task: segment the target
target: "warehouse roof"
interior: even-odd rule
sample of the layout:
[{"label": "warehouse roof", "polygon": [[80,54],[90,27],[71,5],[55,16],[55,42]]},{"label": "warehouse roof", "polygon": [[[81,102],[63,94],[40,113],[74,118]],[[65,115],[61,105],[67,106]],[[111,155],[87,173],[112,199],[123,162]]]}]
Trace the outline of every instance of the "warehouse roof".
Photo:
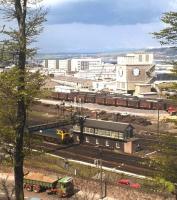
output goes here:
[{"label": "warehouse roof", "polygon": [[92,80],[88,79],[79,78],[72,76],[56,76],[51,80],[56,81],[63,81],[70,82],[79,83],[83,84],[81,83],[87,83],[85,82],[89,83],[88,82],[91,83],[92,83]]},{"label": "warehouse roof", "polygon": [[84,124],[85,127],[96,128],[106,130],[120,132],[124,132],[128,129],[131,128],[131,129],[135,128],[130,124],[126,123],[121,123],[117,122],[109,121],[94,119],[86,119],[85,123]]}]

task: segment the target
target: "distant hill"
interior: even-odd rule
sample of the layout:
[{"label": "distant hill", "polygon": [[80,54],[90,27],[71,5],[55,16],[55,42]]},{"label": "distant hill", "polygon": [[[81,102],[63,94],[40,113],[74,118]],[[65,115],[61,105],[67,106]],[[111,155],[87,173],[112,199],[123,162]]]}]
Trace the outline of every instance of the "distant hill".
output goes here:
[{"label": "distant hill", "polygon": [[39,53],[36,57],[39,59],[58,59],[56,58],[63,59],[75,57],[111,57],[116,58],[117,56],[127,54],[127,53],[140,52],[154,53],[155,59],[166,59],[167,57],[171,59],[177,59],[177,50],[176,48],[163,47],[161,48],[138,49],[122,49],[104,52],[86,53],[48,53]]},{"label": "distant hill", "polygon": [[167,56],[170,57],[168,56],[173,57],[177,57],[177,48],[169,47],[163,47],[165,48],[161,47],[163,48],[155,48],[149,49],[145,49],[145,52],[154,53],[156,56],[159,55]]}]

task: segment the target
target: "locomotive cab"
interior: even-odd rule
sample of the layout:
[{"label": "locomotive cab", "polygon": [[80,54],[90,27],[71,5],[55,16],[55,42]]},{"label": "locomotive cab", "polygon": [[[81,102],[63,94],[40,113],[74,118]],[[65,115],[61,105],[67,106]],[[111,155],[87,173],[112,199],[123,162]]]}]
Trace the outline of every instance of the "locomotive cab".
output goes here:
[{"label": "locomotive cab", "polygon": [[70,132],[63,129],[64,130],[57,129],[56,132],[57,130],[56,134],[58,135],[59,139],[60,140],[62,144],[66,144],[71,143],[73,142],[73,138]]}]

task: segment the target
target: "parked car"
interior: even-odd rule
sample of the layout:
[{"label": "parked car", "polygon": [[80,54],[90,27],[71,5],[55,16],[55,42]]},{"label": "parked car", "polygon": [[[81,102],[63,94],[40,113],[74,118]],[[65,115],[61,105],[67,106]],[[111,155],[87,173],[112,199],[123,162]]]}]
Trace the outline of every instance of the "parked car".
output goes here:
[{"label": "parked car", "polygon": [[118,180],[117,184],[124,185],[126,185],[132,188],[137,189],[141,188],[140,184],[138,183],[133,183],[131,180],[127,179],[121,179],[119,180]]}]

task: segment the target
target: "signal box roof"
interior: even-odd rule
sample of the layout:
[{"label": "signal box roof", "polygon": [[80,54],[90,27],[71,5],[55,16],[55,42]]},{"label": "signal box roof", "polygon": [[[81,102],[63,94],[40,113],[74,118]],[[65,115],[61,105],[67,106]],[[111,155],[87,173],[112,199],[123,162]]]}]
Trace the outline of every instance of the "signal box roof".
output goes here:
[{"label": "signal box roof", "polygon": [[134,129],[134,128],[131,124],[125,123],[121,123],[117,122],[109,121],[94,119],[87,118],[84,124],[85,127],[94,128],[105,130],[119,132],[124,132],[128,129]]}]

